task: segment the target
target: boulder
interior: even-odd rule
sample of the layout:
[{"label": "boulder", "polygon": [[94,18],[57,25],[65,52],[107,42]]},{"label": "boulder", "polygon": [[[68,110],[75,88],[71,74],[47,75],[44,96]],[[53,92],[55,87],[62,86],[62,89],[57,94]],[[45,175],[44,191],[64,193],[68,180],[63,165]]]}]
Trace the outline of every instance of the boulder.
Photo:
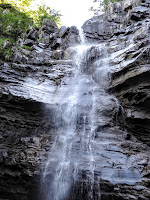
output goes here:
[{"label": "boulder", "polygon": [[60,50],[56,50],[52,52],[51,57],[53,59],[59,60],[63,59],[64,53],[64,51]]},{"label": "boulder", "polygon": [[36,29],[32,28],[31,28],[27,34],[26,36],[28,39],[35,40],[36,41],[38,37],[38,33]]},{"label": "boulder", "polygon": [[149,14],[149,9],[147,7],[143,6],[139,6],[135,8],[134,8],[132,12],[131,13],[131,19],[135,21],[140,21],[147,17]]},{"label": "boulder", "polygon": [[31,45],[32,47],[35,43],[36,42],[30,39],[25,39],[25,42],[24,40],[23,45],[31,47]]},{"label": "boulder", "polygon": [[42,32],[42,31],[46,33],[46,34],[55,33],[53,32],[58,32],[59,29],[58,28],[55,22],[45,18],[43,21],[42,27],[40,28],[40,32]]},{"label": "boulder", "polygon": [[65,27],[67,26],[61,26],[61,28],[59,30],[58,34],[60,38],[63,37],[66,32],[67,32],[68,28]]},{"label": "boulder", "polygon": [[78,44],[80,44],[80,40],[79,33],[78,29],[74,26],[71,27],[66,30],[64,36],[63,34],[61,38],[62,40],[62,44],[61,48],[64,50],[68,48],[68,47],[72,47]]}]

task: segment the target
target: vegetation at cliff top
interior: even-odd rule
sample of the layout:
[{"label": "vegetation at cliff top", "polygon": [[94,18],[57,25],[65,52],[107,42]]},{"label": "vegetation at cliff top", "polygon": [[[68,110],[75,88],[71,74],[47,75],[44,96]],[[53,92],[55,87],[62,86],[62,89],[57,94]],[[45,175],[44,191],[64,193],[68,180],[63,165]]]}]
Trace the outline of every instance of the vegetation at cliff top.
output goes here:
[{"label": "vegetation at cliff top", "polygon": [[57,11],[53,9],[52,9],[48,6],[42,4],[42,0],[40,4],[39,1],[33,0],[15,0],[17,1],[11,0],[0,0],[0,6],[6,9],[10,7],[10,6],[15,8],[16,10],[21,12],[25,14],[30,18],[33,20],[34,25],[38,26],[37,27],[41,25],[44,18],[47,18],[51,20],[56,22],[57,25],[60,25],[61,23],[61,14]]},{"label": "vegetation at cliff top", "polygon": [[[60,22],[61,15],[59,12],[54,10],[47,6],[36,4],[36,0],[15,0],[17,1],[11,0],[0,0],[0,30],[1,28],[0,37],[0,59],[4,59],[5,57],[9,57],[12,53],[11,46],[16,42],[18,38],[22,36],[23,33],[27,31],[27,29],[31,26],[38,28],[41,26],[44,18],[50,19],[51,21],[55,21],[57,25],[59,25],[61,21]],[[7,44],[6,46],[6,42],[7,40]]]},{"label": "vegetation at cliff top", "polygon": [[94,6],[89,9],[94,12],[95,15],[98,15],[102,12],[107,10],[111,4],[115,2],[120,2],[124,0],[93,0],[93,3],[98,3],[98,5],[95,9]]},{"label": "vegetation at cliff top", "polygon": [[121,0],[103,0],[104,8],[107,9],[111,3],[123,1]]}]

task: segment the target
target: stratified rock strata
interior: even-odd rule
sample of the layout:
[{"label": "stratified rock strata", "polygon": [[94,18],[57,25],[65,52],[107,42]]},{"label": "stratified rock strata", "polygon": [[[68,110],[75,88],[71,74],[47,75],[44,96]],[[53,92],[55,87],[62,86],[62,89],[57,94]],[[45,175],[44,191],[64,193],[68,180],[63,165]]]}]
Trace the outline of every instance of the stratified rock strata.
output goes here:
[{"label": "stratified rock strata", "polygon": [[121,3],[117,4],[118,3],[113,4],[106,13],[101,16],[95,17],[87,21],[83,26],[83,28],[89,41],[93,40],[98,41],[106,41],[109,47],[109,51],[111,55],[110,67],[112,67],[112,82],[109,88],[117,97],[120,101],[124,109],[126,116],[125,120],[127,128],[132,131],[137,138],[147,144],[150,145],[150,100],[150,83],[149,79],[150,75],[150,0],[143,0],[133,1],[125,0]]},{"label": "stratified rock strata", "polygon": [[[150,197],[150,159],[149,155],[150,137],[150,40],[150,0],[124,0],[123,2],[113,4],[105,14],[93,18],[85,22],[83,28],[87,41],[94,43],[105,43],[109,52],[99,52],[95,46],[91,47],[87,53],[84,62],[86,67],[83,71],[85,70],[87,74],[92,74],[94,80],[99,78],[96,75],[95,62],[102,57],[107,55],[110,59],[109,60],[111,82],[108,87],[108,91],[112,93],[112,96],[104,101],[100,92],[98,107],[103,107],[103,111],[97,110],[105,119],[97,126],[95,138],[95,142],[93,146],[95,154],[96,165],[94,173],[95,183],[99,182],[99,187],[95,184],[95,199],[98,199],[96,191],[100,190],[101,199],[124,200],[134,199],[141,200],[148,200]],[[45,200],[44,188],[41,188],[42,183],[41,176],[50,149],[54,140],[58,125],[56,122],[55,115],[58,111],[60,101],[69,87],[76,67],[72,59],[76,52],[73,47],[80,43],[79,32],[76,27],[67,28],[63,26],[59,30],[56,24],[48,20],[44,20],[43,25],[39,32],[32,28],[27,32],[24,40],[20,39],[18,42],[19,48],[14,47],[15,54],[12,62],[0,62],[0,161],[0,200]],[[88,199],[88,178],[86,169],[83,165],[83,169],[79,174],[79,180],[74,186],[67,200]],[[78,125],[83,127],[83,117],[81,112],[78,121]],[[91,91],[87,94],[85,93],[83,99],[85,99],[91,95]],[[122,106],[118,104],[116,99],[113,95],[117,97]],[[28,46],[28,49],[23,49],[22,46]]]}]

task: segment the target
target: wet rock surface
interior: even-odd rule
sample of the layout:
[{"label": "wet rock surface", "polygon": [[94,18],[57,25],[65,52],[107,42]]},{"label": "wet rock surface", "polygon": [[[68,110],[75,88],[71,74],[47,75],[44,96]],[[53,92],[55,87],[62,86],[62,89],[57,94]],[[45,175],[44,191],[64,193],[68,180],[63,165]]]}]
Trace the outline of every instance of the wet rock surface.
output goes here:
[{"label": "wet rock surface", "polygon": [[[115,4],[103,16],[99,16],[87,21],[83,26],[86,37],[88,41],[98,43],[105,42],[108,50],[107,55],[110,59],[109,63],[111,70],[110,74],[112,78],[111,84],[108,87],[108,91],[113,93],[119,100],[121,107],[117,102],[116,98],[112,95],[104,98],[101,89],[98,90],[97,113],[98,119],[97,121],[95,135],[91,143],[94,153],[95,167],[93,175],[94,183],[95,199],[99,199],[101,193],[101,199],[124,200],[134,199],[143,200],[148,200],[150,197],[150,164],[149,150],[150,140],[150,102],[149,96],[150,48],[149,36],[150,34],[150,0],[144,0],[132,1],[126,0],[119,4]],[[72,47],[80,43],[79,31],[74,27],[67,28],[63,27],[59,30],[54,23],[45,20],[38,36],[37,30],[32,29],[28,32],[25,41],[20,41],[20,45],[31,46],[31,49],[14,49],[15,55],[13,62],[8,63],[4,62],[0,62],[0,165],[0,200],[45,200],[44,192],[47,188],[42,186],[41,175],[48,157],[48,153],[52,145],[59,126],[56,122],[56,113],[59,112],[59,106],[60,98],[64,100],[69,88],[73,88],[72,81],[75,71],[76,66],[71,59],[75,54],[75,50]],[[91,188],[91,176],[86,159],[86,145],[81,160],[81,165],[78,182],[74,183],[71,194],[69,195],[68,200],[86,199],[91,199],[88,192]],[[95,67],[98,59],[104,56],[106,52],[100,52],[97,47],[92,46],[89,50],[84,60],[86,68],[82,70],[87,74],[92,74],[94,80],[99,81]],[[91,82],[87,82],[85,87],[89,87],[88,91],[81,91],[82,104],[78,106],[80,111],[77,122],[79,129],[79,133],[83,131],[84,121],[84,115],[90,114],[90,108],[86,104],[92,96],[92,91],[90,91]],[[73,148],[76,156],[79,148],[80,138],[78,134]],[[86,123],[87,132],[90,129]]]},{"label": "wet rock surface", "polygon": [[59,87],[67,84],[65,79],[71,77],[73,73],[73,67],[70,61],[60,61],[55,60],[50,62],[48,66],[11,63],[1,63],[0,67],[1,71],[0,78],[1,82],[0,85],[1,91],[0,98],[1,96],[0,109],[0,153],[0,199],[35,199],[39,198],[30,194],[38,194],[40,190],[40,179],[42,166],[45,161],[43,161],[47,158],[53,133],[52,129],[54,128],[55,120],[54,116],[56,111],[54,103],[49,100],[56,94]]},{"label": "wet rock surface", "polygon": [[109,88],[118,98],[124,108],[126,115],[126,127],[134,132],[135,136],[146,144],[150,145],[150,130],[149,123],[150,125],[149,117],[150,119],[149,102],[150,102],[149,95],[149,91],[150,83],[149,81],[150,63],[150,0],[136,1],[132,1],[126,0],[119,4],[115,4],[108,9],[107,13],[101,16],[95,17],[88,21],[82,26],[89,41],[103,41],[107,40],[107,43],[110,48],[109,52],[111,56],[110,66],[112,67],[112,82]]}]

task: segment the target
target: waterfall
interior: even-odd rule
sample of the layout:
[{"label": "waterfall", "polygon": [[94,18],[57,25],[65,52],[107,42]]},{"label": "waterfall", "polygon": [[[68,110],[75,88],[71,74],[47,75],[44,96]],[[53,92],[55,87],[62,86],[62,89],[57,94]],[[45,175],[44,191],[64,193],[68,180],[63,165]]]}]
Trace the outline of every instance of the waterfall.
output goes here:
[{"label": "waterfall", "polygon": [[79,34],[81,42],[81,45],[85,45],[85,39],[83,29],[81,27],[77,27],[78,31],[79,29]]},{"label": "waterfall", "polygon": [[[81,45],[74,47],[76,51],[76,56],[72,59],[75,66],[74,76],[70,83],[71,87],[69,87],[68,92],[63,98],[57,107],[57,112],[55,117],[58,125],[55,131],[56,135],[49,153],[49,155],[43,175],[43,180],[46,193],[46,200],[70,200],[75,198],[69,195],[71,195],[72,188],[75,188],[80,179],[86,180],[81,185],[79,193],[80,197],[87,191],[86,198],[87,200],[91,200],[95,199],[100,200],[101,197],[100,192],[100,174],[95,176],[97,157],[94,152],[96,147],[95,144],[96,131],[99,126],[103,126],[104,122],[102,114],[103,112],[103,106],[106,107],[109,102],[110,95],[106,94],[105,88],[108,82],[108,71],[107,52],[105,44],[94,46],[85,43],[84,35],[82,29],[79,29],[79,33],[81,40]],[[94,62],[94,57],[96,54],[96,59]],[[99,103],[102,107],[98,108]],[[93,188],[97,188],[95,192]]]}]

